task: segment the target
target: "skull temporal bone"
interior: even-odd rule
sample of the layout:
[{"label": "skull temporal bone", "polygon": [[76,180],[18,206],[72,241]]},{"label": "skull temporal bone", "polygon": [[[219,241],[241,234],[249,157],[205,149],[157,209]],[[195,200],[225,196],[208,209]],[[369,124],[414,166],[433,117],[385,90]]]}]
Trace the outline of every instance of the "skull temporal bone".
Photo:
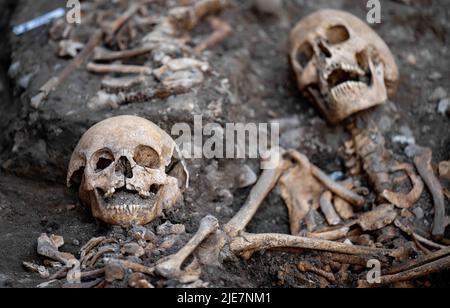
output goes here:
[{"label": "skull temporal bone", "polygon": [[163,210],[172,207],[181,195],[177,179],[166,174],[166,168],[171,164],[175,147],[175,143],[170,136],[153,123],[145,119],[132,116],[121,116],[105,120],[95,125],[84,134],[72,155],[68,171],[67,182],[69,186],[75,182],[77,174],[81,176],[80,191],[80,199],[91,208],[93,216],[110,224],[127,226],[147,224],[161,215]]},{"label": "skull temporal bone", "polygon": [[290,61],[296,76],[298,86],[302,93],[313,101],[331,124],[336,124],[353,114],[384,103],[388,97],[395,95],[399,72],[394,57],[386,44],[371,28],[358,18],[346,12],[335,10],[321,10],[306,17],[297,24],[290,34]]}]

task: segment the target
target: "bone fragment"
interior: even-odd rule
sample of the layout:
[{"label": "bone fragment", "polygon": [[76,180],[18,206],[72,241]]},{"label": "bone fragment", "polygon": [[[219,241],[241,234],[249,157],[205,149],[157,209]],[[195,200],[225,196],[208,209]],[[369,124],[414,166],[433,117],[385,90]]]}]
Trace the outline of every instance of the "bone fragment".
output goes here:
[{"label": "bone fragment", "polygon": [[333,204],[332,203],[333,194],[329,191],[325,191],[322,195],[320,199],[320,206],[323,213],[329,225],[334,226],[341,224],[342,222],[341,218],[337,214]]},{"label": "bone fragment", "polygon": [[297,266],[297,267],[300,271],[304,273],[309,272],[314,273],[326,279],[330,282],[332,283],[336,281],[336,279],[333,273],[325,271],[321,269],[320,269],[308,262],[302,261]]},{"label": "bone fragment", "polygon": [[397,227],[403,232],[407,234],[420,243],[425,245],[431,248],[438,249],[444,249],[448,247],[446,246],[435,243],[416,233],[410,227],[403,224],[400,220],[396,219],[395,222],[395,226]]},{"label": "bone fragment", "polygon": [[149,75],[152,73],[152,69],[148,67],[144,66],[131,65],[115,64],[97,64],[92,62],[87,65],[87,71],[98,74],[108,74],[112,73],[123,74],[138,74]]},{"label": "bone fragment", "polygon": [[38,245],[37,250],[38,254],[49,258],[53,260],[61,262],[66,265],[75,260],[76,262],[76,258],[72,254],[60,252],[58,249],[64,244],[63,238],[59,236],[51,235],[50,237],[46,234],[42,234],[38,239]]},{"label": "bone fragment", "polygon": [[200,226],[198,231],[190,241],[177,253],[171,256],[164,260],[156,266],[156,272],[160,275],[164,277],[173,279],[182,276],[182,270],[181,268],[183,263],[205,239],[213,233],[216,232],[219,227],[219,224],[216,218],[212,216],[208,216],[201,220]]},{"label": "bone fragment", "polygon": [[94,61],[111,61],[127,59],[132,58],[146,54],[152,51],[153,47],[144,47],[146,46],[138,48],[133,49],[118,51],[111,51],[101,47],[97,47],[94,52],[94,56],[93,57]]},{"label": "bone fragment", "polygon": [[407,194],[396,193],[388,190],[385,190],[382,194],[383,197],[391,203],[402,209],[408,209],[418,202],[423,193],[424,187],[424,183],[420,178],[414,171],[412,166],[408,164],[400,164],[390,170],[392,172],[403,170],[405,170],[412,183],[413,189]]},{"label": "bone fragment", "polygon": [[218,45],[232,35],[233,30],[230,24],[215,17],[208,17],[208,21],[210,25],[214,31],[208,38],[195,47],[194,52],[199,54],[208,49],[212,48],[217,45]]}]

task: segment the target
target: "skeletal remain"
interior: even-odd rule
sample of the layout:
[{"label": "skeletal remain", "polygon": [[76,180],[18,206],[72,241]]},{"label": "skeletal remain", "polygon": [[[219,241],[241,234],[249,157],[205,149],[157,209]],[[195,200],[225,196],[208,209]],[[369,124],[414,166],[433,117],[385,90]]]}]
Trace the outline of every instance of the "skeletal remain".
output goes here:
[{"label": "skeletal remain", "polygon": [[390,169],[391,173],[392,172],[403,170],[405,170],[411,180],[413,188],[410,193],[406,195],[386,190],[382,193],[383,197],[390,202],[400,208],[406,209],[410,208],[417,203],[422,195],[424,188],[424,184],[420,177],[416,175],[414,171],[412,166],[408,164],[400,164]]},{"label": "skeletal remain", "polygon": [[450,255],[450,247],[446,247],[435,252],[429,254],[423,255],[414,260],[408,260],[408,261],[395,266],[393,266],[382,271],[382,275],[391,275],[400,273],[414,268],[422,266],[434,261],[441,259]]},{"label": "skeletal remain", "polygon": [[302,154],[295,151],[288,151],[287,155],[297,163],[302,165],[310,169],[313,176],[318,180],[329,190],[343,199],[349,202],[353,205],[357,207],[362,207],[365,203],[364,198],[356,194],[350,190],[329,178],[325,173],[316,166],[310,163],[306,156]]},{"label": "skeletal remain", "polygon": [[[301,223],[313,209],[319,208],[319,201],[320,195],[323,191],[323,187],[319,181],[313,176],[309,165],[299,164],[289,169],[280,179],[280,185],[281,195],[288,209],[289,215],[291,235],[298,235],[301,229]],[[315,228],[310,224],[309,229]]]},{"label": "skeletal remain", "polygon": [[449,268],[450,268],[450,257],[448,256],[437,260],[420,266],[415,268],[410,269],[400,273],[391,275],[385,276],[380,277],[380,283],[372,284],[369,283],[365,280],[360,280],[357,287],[362,288],[379,287],[393,284],[395,283],[409,281],[433,274],[434,273],[438,273]]},{"label": "skeletal remain", "polygon": [[155,287],[149,283],[144,275],[140,273],[135,273],[131,275],[128,281],[129,286],[133,288],[142,289],[151,289]]},{"label": "skeletal remain", "polygon": [[60,41],[58,49],[57,54],[60,57],[69,57],[74,58],[82,51],[85,46],[86,45],[80,42],[69,40],[63,40],[61,41]]},{"label": "skeletal remain", "polygon": [[345,226],[331,231],[326,231],[311,233],[307,232],[305,235],[306,237],[311,238],[326,240],[331,241],[339,240],[346,237],[350,231],[350,227],[349,226]]},{"label": "skeletal remain", "polygon": [[340,217],[341,217],[346,220],[353,218],[354,218],[355,215],[352,206],[348,202],[341,198],[337,196],[334,196],[333,203],[336,210]]},{"label": "skeletal remain", "polygon": [[399,73],[393,56],[385,42],[366,24],[351,14],[334,10],[321,10],[306,17],[292,30],[290,40],[290,60],[297,79],[299,90],[317,106],[331,124],[337,124],[355,114],[348,125],[353,137],[353,145],[346,143],[346,153],[352,155],[357,154],[363,163],[361,165],[356,159],[347,164],[353,175],[362,166],[378,194],[383,194],[403,208],[417,201],[421,193],[420,180],[409,168],[406,170],[414,185],[413,190],[405,196],[390,191],[392,184],[389,174],[390,170],[391,154],[384,148],[385,141],[375,124],[371,107],[384,104],[388,97],[395,94]]},{"label": "skeletal remain", "polygon": [[395,222],[395,226],[397,227],[405,233],[413,237],[414,239],[420,243],[432,248],[437,249],[443,249],[447,248],[446,246],[435,243],[414,232],[410,227],[403,224],[400,220],[396,219]]},{"label": "skeletal remain", "polygon": [[200,0],[189,6],[182,6],[172,9],[169,13],[169,18],[170,22],[178,28],[183,29],[190,30],[197,26],[200,21],[204,18],[209,15],[218,13],[222,11],[227,5],[227,0]]},{"label": "skeletal remain", "polygon": [[164,79],[164,75],[173,73],[173,72],[189,70],[195,68],[199,69],[204,73],[208,72],[210,69],[209,63],[200,61],[192,58],[180,58],[176,59],[171,59],[164,63],[162,67],[154,71],[154,75],[160,80]]},{"label": "skeletal remain", "polygon": [[62,286],[62,288],[73,289],[88,289],[96,287],[100,285],[104,282],[104,280],[103,278],[99,278],[93,281],[78,283],[67,283]]},{"label": "skeletal remain", "polygon": [[146,79],[146,77],[142,75],[138,75],[140,76],[130,76],[118,78],[114,78],[108,77],[102,80],[102,87],[110,91],[117,92],[121,92],[129,90],[133,87],[145,83]]},{"label": "skeletal remain", "polygon": [[101,47],[97,47],[94,52],[94,56],[93,57],[94,61],[110,61],[121,60],[125,59],[132,58],[146,54],[152,51],[152,47],[144,47],[146,46],[128,50],[116,51],[111,51]]},{"label": "skeletal remain", "polygon": [[373,231],[381,229],[393,223],[397,217],[397,213],[392,205],[388,204],[384,204],[386,205],[381,205],[377,207],[372,211],[362,214],[356,222],[360,226],[363,231]]},{"label": "skeletal remain", "polygon": [[205,76],[204,74],[209,71],[210,67],[208,63],[189,58],[180,58],[178,59],[172,59],[168,61],[160,68],[154,71],[155,77],[160,80],[163,87],[169,91],[173,91],[180,88],[188,90],[203,83]]},{"label": "skeletal remain", "polygon": [[440,177],[444,178],[448,180],[450,180],[450,161],[444,161],[440,163],[439,164],[439,168],[438,166],[439,172]]},{"label": "skeletal remain", "polygon": [[356,265],[364,267],[366,267],[370,258],[370,256],[351,255],[345,254],[334,253],[326,252],[322,252],[320,256],[321,260],[328,261],[332,261],[337,262],[341,264]]},{"label": "skeletal remain", "polygon": [[63,264],[68,265],[73,261],[77,259],[71,254],[62,252],[58,250],[64,243],[64,239],[60,236],[53,235],[49,236],[46,234],[42,234],[38,239],[38,243],[37,250],[38,254],[63,263]]},{"label": "skeletal remain", "polygon": [[444,238],[446,228],[450,223],[450,219],[446,217],[445,202],[442,186],[438,179],[435,175],[431,164],[432,158],[432,153],[431,149],[418,147],[419,146],[409,146],[406,150],[407,156],[414,158],[415,165],[418,171],[433,197],[435,208],[435,214],[432,233],[434,239],[439,240]]},{"label": "skeletal remain", "polygon": [[205,239],[213,233],[219,228],[219,224],[216,218],[211,216],[207,216],[201,221],[199,229],[192,239],[176,254],[159,263],[156,267],[156,272],[160,275],[164,277],[172,279],[180,277],[184,271],[181,268],[183,263],[195,250]]},{"label": "skeletal remain", "polygon": [[198,54],[202,53],[202,52],[215,46],[226,40],[226,39],[232,35],[233,31],[232,27],[227,23],[223,21],[218,18],[212,17],[208,17],[208,21],[210,25],[215,31],[205,40],[195,47],[194,52]]},{"label": "skeletal remain", "polygon": [[329,191],[325,191],[322,195],[320,199],[320,205],[321,209],[325,216],[329,225],[334,226],[341,224],[342,222],[341,218],[337,214],[333,204],[332,203],[333,194]]},{"label": "skeletal remain", "polygon": [[305,273],[307,272],[311,272],[323,277],[332,283],[336,281],[336,279],[333,273],[325,271],[315,266],[308,262],[302,261],[297,266],[297,267],[300,271]]},{"label": "skeletal remain", "polygon": [[297,24],[290,34],[290,60],[296,75],[299,89],[315,103],[331,124],[336,124],[353,114],[385,102],[388,96],[394,94],[399,75],[398,69],[393,56],[385,42],[372,29],[359,19],[348,13],[336,10],[321,10],[306,17]]},{"label": "skeletal remain", "polygon": [[269,159],[273,159],[279,162],[276,168],[264,170],[258,181],[252,189],[245,203],[234,217],[225,225],[223,229],[230,237],[234,237],[244,230],[262,204],[264,200],[274,187],[282,174],[290,167],[290,163],[282,158],[283,150],[278,151],[272,151]]},{"label": "skeletal remain", "polygon": [[81,53],[80,53],[72,60],[70,64],[65,67],[57,77],[53,77],[49,80],[40,88],[38,92],[31,100],[31,106],[36,109],[38,109],[51,92],[67,79],[73,72],[88,61],[94,50],[103,40],[106,34],[110,36],[115,34],[139,9],[142,4],[140,3],[135,3],[121,16],[105,28],[107,30],[97,30],[92,36]]},{"label": "skeletal remain", "polygon": [[87,66],[87,71],[98,74],[108,74],[112,73],[121,74],[140,74],[149,75],[152,73],[152,69],[148,67],[144,66],[129,65],[115,64],[101,64],[89,63]]},{"label": "skeletal remain", "polygon": [[48,279],[50,276],[48,269],[43,266],[38,265],[38,264],[27,262],[23,262],[22,264],[25,268],[27,271],[38,273],[41,278],[44,279]]},{"label": "skeletal remain", "polygon": [[164,210],[171,209],[182,194],[177,179],[166,174],[165,168],[171,164],[176,145],[169,135],[154,124],[142,118],[131,116],[122,116],[108,119],[97,124],[87,131],[81,139],[72,156],[68,171],[67,182],[69,186],[76,183],[77,176],[81,176],[80,189],[80,197],[83,202],[90,207],[95,217],[108,223],[129,226],[146,224],[160,216]]},{"label": "skeletal remain", "polygon": [[353,255],[359,255],[377,257],[381,258],[385,256],[397,257],[404,254],[404,250],[393,250],[373,248],[361,246],[356,246],[344,243],[335,242],[317,239],[306,238],[302,237],[280,234],[255,234],[241,233],[239,236],[232,239],[230,245],[230,249],[236,254],[247,260],[257,251],[272,249],[301,249],[314,250],[339,253]]}]

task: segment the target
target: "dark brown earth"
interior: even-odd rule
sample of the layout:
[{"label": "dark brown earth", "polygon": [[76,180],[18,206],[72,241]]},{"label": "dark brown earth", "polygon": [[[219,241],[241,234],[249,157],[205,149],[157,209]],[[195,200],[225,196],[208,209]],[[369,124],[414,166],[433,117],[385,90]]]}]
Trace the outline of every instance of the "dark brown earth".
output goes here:
[{"label": "dark brown earth", "polygon": [[[47,0],[31,1],[3,1],[0,5],[0,28],[3,35],[0,44],[0,235],[0,287],[33,287],[42,282],[37,276],[23,271],[22,261],[41,261],[36,252],[36,240],[41,233],[52,233],[64,236],[66,244],[61,250],[75,253],[92,237],[107,234],[109,227],[95,221],[78,200],[76,192],[65,188],[65,174],[70,155],[83,132],[93,124],[107,117],[122,114],[135,114],[148,118],[169,132],[174,123],[185,122],[192,123],[194,114],[202,114],[205,122],[265,123],[274,118],[294,118],[300,123],[282,134],[282,147],[299,149],[326,172],[344,170],[339,148],[348,138],[343,128],[328,126],[316,111],[297,91],[287,59],[287,41],[289,29],[304,16],[318,9],[330,7],[346,10],[362,18],[366,15],[365,1],[340,0],[336,1],[285,1],[285,9],[280,18],[259,13],[252,8],[252,1],[245,1],[223,13],[222,18],[234,26],[234,36],[210,52],[210,61],[216,74],[210,77],[201,88],[190,94],[123,107],[115,111],[87,111],[86,102],[98,91],[101,78],[81,70],[75,72],[66,83],[56,90],[40,110],[35,112],[29,105],[30,99],[45,81],[56,74],[68,61],[56,57],[48,36],[49,26],[34,30],[18,38],[9,31],[8,26],[26,21],[59,6],[58,2]],[[382,1],[382,23],[373,27],[392,49],[401,71],[401,80],[397,95],[385,108],[385,115],[380,123],[390,148],[399,160],[407,160],[402,145],[392,142],[393,135],[414,136],[417,144],[433,148],[433,163],[450,159],[450,132],[449,118],[437,113],[438,102],[427,99],[436,88],[443,87],[450,95],[450,1],[421,0],[417,1]],[[235,187],[239,166],[245,163],[258,172],[258,161],[208,160],[188,160],[192,178],[191,185],[180,208],[166,218],[153,222],[152,228],[165,220],[185,224],[188,233],[194,233],[202,216],[213,214],[223,223],[228,221],[244,202],[249,190]],[[222,268],[206,268],[203,279],[216,287],[279,287],[278,272],[287,265],[295,265],[301,258],[309,259],[314,253],[298,255],[265,252],[255,255],[248,263],[238,259],[227,260]],[[248,228],[249,232],[270,232],[289,233],[287,211],[276,190],[269,197]],[[283,286],[292,287],[314,287],[318,285],[314,278],[300,280],[292,269]],[[430,197],[427,192],[416,206],[425,212],[424,226],[431,226],[433,210]],[[441,274],[416,282],[416,286],[424,286],[424,281],[431,281],[431,286],[450,286],[449,273]],[[233,96],[222,95],[217,90],[221,80],[229,78]],[[194,39],[204,37],[210,29],[203,23],[193,34]],[[233,197],[223,198],[225,188]],[[190,110],[185,102],[192,102],[194,107]],[[411,64],[411,54],[417,63]]]}]

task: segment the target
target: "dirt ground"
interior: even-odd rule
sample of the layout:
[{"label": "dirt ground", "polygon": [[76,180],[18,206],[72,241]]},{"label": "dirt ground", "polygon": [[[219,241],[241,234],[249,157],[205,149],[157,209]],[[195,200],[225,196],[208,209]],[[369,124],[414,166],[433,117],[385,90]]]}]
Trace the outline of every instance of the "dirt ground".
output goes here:
[{"label": "dirt ground", "polygon": [[[44,83],[69,62],[55,57],[55,46],[48,40],[49,25],[17,37],[7,27],[29,20],[56,7],[61,3],[49,1],[3,1],[0,5],[0,28],[4,38],[0,43],[0,237],[0,287],[34,287],[43,281],[37,275],[28,273],[22,267],[22,261],[41,261],[36,252],[36,240],[42,232],[62,235],[66,243],[61,250],[76,253],[90,238],[108,233],[109,227],[95,220],[79,202],[76,192],[65,187],[65,174],[71,153],[80,137],[92,124],[114,115],[131,114],[147,117],[168,132],[174,123],[192,123],[194,114],[203,116],[204,122],[233,123],[266,123],[273,119],[293,119],[297,124],[284,131],[281,137],[281,146],[301,151],[326,172],[345,171],[340,147],[349,138],[343,127],[331,127],[297,90],[287,57],[288,31],[303,17],[321,8],[336,8],[350,12],[364,19],[367,11],[365,1],[353,0],[317,1],[287,0],[279,17],[263,14],[255,10],[251,1],[242,1],[220,15],[234,27],[234,35],[208,54],[214,72],[200,88],[194,92],[166,99],[124,106],[117,110],[89,111],[85,104],[99,89],[101,78],[82,69],[77,71],[51,95],[39,111],[30,108],[30,99]],[[387,43],[395,56],[401,72],[400,83],[396,97],[386,104],[384,116],[379,122],[390,148],[399,160],[406,161],[404,145],[394,142],[395,136],[414,137],[417,144],[432,148],[434,164],[450,158],[450,117],[438,113],[438,101],[430,101],[430,95],[441,86],[450,95],[450,2],[437,0],[399,1],[382,1],[382,23],[373,27]],[[181,206],[167,217],[152,223],[151,228],[166,220],[186,225],[187,233],[195,233],[200,219],[212,213],[223,223],[227,222],[245,201],[251,188],[238,188],[236,182],[243,164],[259,173],[257,160],[188,160],[192,181]],[[257,254],[250,260],[230,259],[220,268],[207,268],[202,278],[215,287],[317,287],[317,281],[291,277],[280,284],[279,270],[315,255],[307,252],[297,255],[283,253],[266,252]],[[287,210],[275,188],[247,229],[251,232],[290,233]],[[431,226],[433,215],[432,201],[427,191],[416,207],[424,211],[423,226]],[[416,282],[416,286],[426,286],[425,281],[431,281],[431,286],[450,286],[450,273],[443,273]],[[203,38],[210,30],[205,23],[194,30],[193,38]],[[219,91],[224,78],[229,80],[231,93],[225,95]]]}]

